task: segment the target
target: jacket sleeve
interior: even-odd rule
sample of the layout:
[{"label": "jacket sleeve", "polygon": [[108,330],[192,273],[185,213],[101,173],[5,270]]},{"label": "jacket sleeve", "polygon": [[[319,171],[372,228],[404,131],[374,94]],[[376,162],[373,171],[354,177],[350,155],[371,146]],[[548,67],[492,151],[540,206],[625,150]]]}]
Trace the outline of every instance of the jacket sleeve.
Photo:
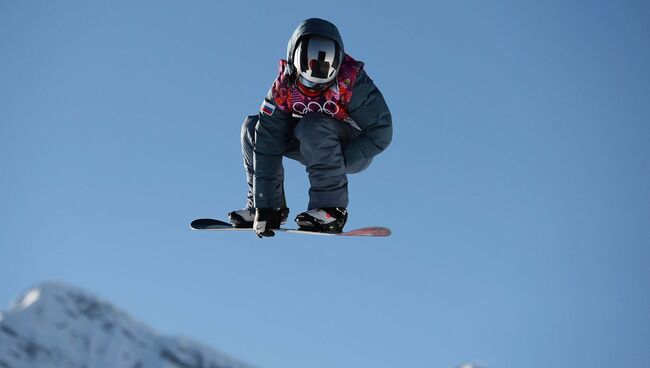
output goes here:
[{"label": "jacket sleeve", "polygon": [[269,108],[260,110],[258,122],[255,129],[256,133],[253,160],[254,173],[253,180],[254,206],[258,208],[279,208],[283,206],[283,189],[284,172],[282,164],[283,154],[291,139],[294,119],[290,114],[280,109],[275,103],[269,93],[265,99],[264,104],[274,106],[269,115]]},{"label": "jacket sleeve", "polygon": [[354,84],[352,97],[348,107],[348,111],[350,116],[361,129],[362,133],[359,137],[345,144],[343,150],[345,159],[348,164],[356,162],[363,159],[370,159],[385,150],[391,142],[393,133],[391,113],[381,93],[366,72],[362,71]]}]

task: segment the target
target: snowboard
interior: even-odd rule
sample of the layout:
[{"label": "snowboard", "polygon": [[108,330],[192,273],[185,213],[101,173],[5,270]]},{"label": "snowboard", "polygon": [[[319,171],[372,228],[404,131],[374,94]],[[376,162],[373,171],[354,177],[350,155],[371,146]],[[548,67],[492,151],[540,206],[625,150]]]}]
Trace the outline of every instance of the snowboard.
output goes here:
[{"label": "snowboard", "polygon": [[[273,231],[290,233],[329,236],[355,236],[378,237],[387,237],[391,235],[391,231],[389,228],[376,226],[355,229],[336,234],[315,232],[291,228],[285,228],[273,229]],[[230,223],[214,219],[205,218],[201,219],[197,219],[191,222],[190,226],[192,230],[228,231],[253,231],[253,228],[239,228],[233,227]]]}]

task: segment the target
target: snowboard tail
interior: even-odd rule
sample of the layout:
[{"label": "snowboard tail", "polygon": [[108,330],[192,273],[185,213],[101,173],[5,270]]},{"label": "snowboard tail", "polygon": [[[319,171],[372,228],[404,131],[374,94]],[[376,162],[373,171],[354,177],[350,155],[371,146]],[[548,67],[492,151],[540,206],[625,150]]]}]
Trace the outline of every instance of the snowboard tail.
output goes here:
[{"label": "snowboard tail", "polygon": [[[374,226],[369,227],[365,227],[342,232],[340,233],[326,233],[309,231],[292,228],[285,228],[273,229],[273,231],[313,235],[336,236],[355,236],[378,237],[387,237],[391,235],[391,231],[388,227]],[[192,230],[228,231],[253,231],[253,228],[236,228],[231,223],[214,219],[204,218],[193,220],[190,225]]]}]

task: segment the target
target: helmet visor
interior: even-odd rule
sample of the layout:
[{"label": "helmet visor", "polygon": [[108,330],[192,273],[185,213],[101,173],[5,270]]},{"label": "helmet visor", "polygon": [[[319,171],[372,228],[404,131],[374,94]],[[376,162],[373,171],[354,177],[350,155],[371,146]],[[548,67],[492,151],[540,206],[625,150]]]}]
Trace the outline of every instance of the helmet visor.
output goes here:
[{"label": "helmet visor", "polygon": [[330,84],[331,86],[331,82],[323,83],[317,83],[310,81],[307,79],[302,75],[300,75],[299,78],[299,83],[303,85],[305,87],[314,90],[322,90],[326,89]]}]

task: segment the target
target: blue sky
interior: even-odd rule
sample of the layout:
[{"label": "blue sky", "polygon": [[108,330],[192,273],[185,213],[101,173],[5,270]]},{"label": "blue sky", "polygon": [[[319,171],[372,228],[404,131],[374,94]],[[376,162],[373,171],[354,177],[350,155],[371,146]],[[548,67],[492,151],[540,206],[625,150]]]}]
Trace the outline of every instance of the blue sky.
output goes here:
[{"label": "blue sky", "polygon": [[[164,1],[3,1],[0,8],[0,306],[28,287],[44,280],[63,281],[93,291],[164,333],[187,335],[261,367],[448,367],[472,360],[487,367],[645,366],[650,359],[650,102],[650,7],[644,2],[563,1],[328,2],[317,8],[307,3]],[[193,217],[221,217],[244,204],[246,187],[239,149],[239,130],[245,115],[256,112],[273,79],[291,33],[300,20],[317,15],[338,24],[350,55],[366,62],[366,70],[383,92],[393,114],[395,135],[392,145],[365,172],[350,177],[350,227],[387,224],[395,233],[390,239],[339,239],[286,235],[260,240],[248,233],[192,233],[187,227]],[[298,163],[285,162],[288,200],[293,216],[307,206],[307,175]]]}]

